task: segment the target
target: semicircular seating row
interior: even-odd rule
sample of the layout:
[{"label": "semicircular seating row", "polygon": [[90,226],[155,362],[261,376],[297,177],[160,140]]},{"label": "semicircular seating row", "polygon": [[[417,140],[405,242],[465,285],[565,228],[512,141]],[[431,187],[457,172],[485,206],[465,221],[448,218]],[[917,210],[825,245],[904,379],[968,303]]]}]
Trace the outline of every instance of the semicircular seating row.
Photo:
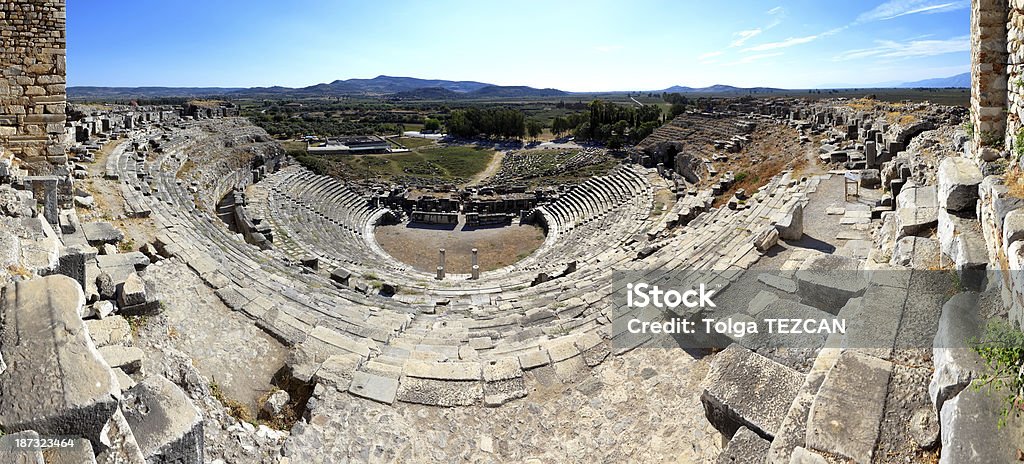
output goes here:
[{"label": "semicircular seating row", "polygon": [[249,202],[253,214],[268,220],[273,230],[273,244],[295,260],[317,256],[332,268],[340,266],[357,273],[369,268],[384,271],[409,272],[412,268],[374,250],[369,244],[373,240],[365,235],[371,233],[376,219],[386,212],[386,208],[374,208],[361,196],[333,178],[318,175],[298,166],[289,166],[273,174],[254,186]]},{"label": "semicircular seating row", "polygon": [[[249,201],[254,214],[267,218],[274,230],[274,244],[295,260],[314,255],[334,264],[381,274],[391,273],[404,281],[414,274],[426,285],[431,285],[431,276],[396,261],[380,249],[370,235],[376,218],[384,212],[385,208],[371,208],[364,199],[335,178],[317,175],[299,166],[290,166],[270,175],[254,187]],[[538,208],[549,230],[545,245],[528,258],[505,269],[483,273],[482,281],[500,279],[503,286],[512,283],[513,276],[518,276],[515,283],[528,282],[536,276],[536,271],[570,261],[587,262],[596,257],[595,250],[604,251],[615,248],[643,228],[653,202],[653,191],[642,168],[631,166],[622,166],[610,175],[589,179],[552,203]]]},{"label": "semicircular seating row", "polygon": [[692,139],[703,139],[707,140],[722,139],[727,139],[743,133],[740,125],[746,122],[735,117],[715,118],[697,115],[682,114],[673,119],[670,124],[656,131],[642,142],[644,146],[664,141],[672,141]]},{"label": "semicircular seating row", "polygon": [[[548,369],[563,380],[572,381],[611,355],[627,351],[645,340],[621,339],[611,331],[611,321],[620,315],[613,312],[611,271],[614,265],[631,266],[639,270],[690,266],[697,270],[739,265],[749,260],[751,233],[766,224],[772,212],[783,208],[780,192],[805,191],[810,183],[795,185],[788,181],[775,181],[748,202],[751,207],[743,211],[714,210],[697,218],[680,234],[666,241],[660,251],[632,265],[636,244],[629,244],[596,265],[582,267],[568,279],[556,279],[533,286],[508,287],[480,302],[456,302],[438,314],[432,314],[433,302],[414,304],[374,295],[365,295],[332,285],[325,275],[308,272],[277,250],[263,251],[247,243],[206,212],[197,210],[192,195],[176,183],[175,175],[188,157],[186,148],[161,156],[153,180],[161,186],[155,195],[148,198],[156,223],[163,227],[158,240],[167,251],[183,260],[212,287],[227,305],[253,319],[257,325],[294,348],[288,362],[295,376],[384,402],[402,401],[445,406],[482,404],[497,405],[527,395],[525,373],[538,369]],[[549,222],[566,226],[555,233],[569,237],[590,227],[606,227],[600,218],[586,221],[578,210],[588,203],[582,199],[551,208]],[[613,184],[593,188],[617,193],[624,198],[643,189]],[[623,213],[637,214],[632,205],[603,211],[608,221],[620,220]],[[388,392],[366,392],[367,378],[395,386]],[[360,221],[367,217],[364,212],[340,211],[333,218],[348,217]],[[628,166],[621,175],[628,177],[638,173]]]}]

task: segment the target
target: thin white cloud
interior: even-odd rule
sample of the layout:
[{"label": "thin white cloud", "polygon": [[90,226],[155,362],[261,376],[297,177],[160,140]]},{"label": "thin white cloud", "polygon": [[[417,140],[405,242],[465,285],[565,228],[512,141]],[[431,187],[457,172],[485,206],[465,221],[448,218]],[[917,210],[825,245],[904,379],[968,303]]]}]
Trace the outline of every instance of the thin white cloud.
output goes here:
[{"label": "thin white cloud", "polygon": [[733,34],[735,38],[730,45],[731,48],[735,48],[743,46],[749,40],[779,25],[783,21],[785,10],[780,6],[776,6],[765,13],[773,18],[771,22],[764,26],[751,29],[738,31]]},{"label": "thin white cloud", "polygon": [[833,29],[818,34],[801,37],[792,37],[779,41],[766,43],[743,49],[744,52],[765,51],[786,48],[811,42],[821,38],[836,34],[847,28],[845,26]]},{"label": "thin white cloud", "polygon": [[939,2],[932,0],[890,0],[858,16],[855,22],[860,23],[875,21],[888,20],[904,16],[916,14],[933,14],[953,11],[970,8],[970,0],[962,0]]},{"label": "thin white cloud", "polygon": [[886,58],[893,59],[934,56],[951,53],[970,51],[970,39],[967,35],[947,39],[915,40],[900,41],[882,40],[876,41],[877,46],[871,48],[850,50],[842,53],[834,57],[834,61],[844,61],[867,58]]},{"label": "thin white cloud", "polygon": [[738,61],[741,63],[747,63],[773,57],[780,56],[784,54],[783,52],[775,52],[773,53],[769,53],[754,55],[750,55]]},{"label": "thin white cloud", "polygon": [[812,36],[798,37],[793,37],[777,42],[771,42],[744,49],[743,51],[763,51],[790,47],[801,44],[808,43],[817,39],[820,35],[810,35]]},{"label": "thin white cloud", "polygon": [[749,30],[739,31],[733,34],[737,37],[730,45],[730,47],[739,47],[746,43],[749,40],[761,34],[763,30],[759,28]]},{"label": "thin white cloud", "polygon": [[711,52],[705,53],[698,57],[698,60],[703,61],[722,55],[724,53],[721,51],[715,51]]}]

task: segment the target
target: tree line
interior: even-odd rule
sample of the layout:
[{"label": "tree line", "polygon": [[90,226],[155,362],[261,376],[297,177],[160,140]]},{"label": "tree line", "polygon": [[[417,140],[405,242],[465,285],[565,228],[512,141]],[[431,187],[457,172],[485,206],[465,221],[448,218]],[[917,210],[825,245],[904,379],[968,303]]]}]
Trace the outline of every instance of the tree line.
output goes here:
[{"label": "tree line", "polygon": [[519,138],[525,137],[527,130],[527,123],[524,114],[518,110],[506,108],[470,108],[452,111],[447,124],[448,134],[459,137],[482,137]]},{"label": "tree line", "polygon": [[551,130],[555,137],[571,133],[576,139],[597,141],[605,144],[610,148],[619,148],[625,144],[638,142],[652,133],[663,122],[661,109],[653,105],[645,105],[638,107],[631,105],[621,105],[600,100],[593,100],[584,111],[554,118]]},{"label": "tree line", "polygon": [[[562,108],[579,108],[583,110],[554,118],[550,126],[551,131],[556,137],[571,134],[579,140],[588,140],[605,144],[610,148],[619,148],[628,143],[636,143],[649,135],[664,122],[661,109],[654,105],[622,105],[595,99],[587,105],[561,104]],[[534,139],[542,133],[546,126],[539,121],[527,118],[520,110],[508,108],[468,108],[453,110],[446,121],[447,132],[455,137],[522,138],[528,135]]]}]

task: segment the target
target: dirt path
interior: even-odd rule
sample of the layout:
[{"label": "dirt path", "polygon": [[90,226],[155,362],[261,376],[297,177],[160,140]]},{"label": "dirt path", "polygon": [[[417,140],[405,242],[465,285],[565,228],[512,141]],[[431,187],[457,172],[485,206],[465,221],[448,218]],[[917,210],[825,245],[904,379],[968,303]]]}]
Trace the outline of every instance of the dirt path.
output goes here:
[{"label": "dirt path", "polygon": [[121,138],[106,143],[96,152],[93,163],[83,163],[88,167],[89,177],[76,184],[93,196],[96,207],[92,209],[76,208],[81,222],[104,221],[110,221],[125,233],[127,246],[134,250],[145,244],[153,241],[158,229],[151,218],[125,218],[124,200],[119,189],[119,181],[105,178],[107,158],[113,154],[123,144],[128,143],[127,139]]},{"label": "dirt path", "polygon": [[821,144],[820,139],[816,139],[813,143],[810,143],[804,151],[805,162],[802,167],[802,173],[808,175],[814,175],[823,174],[827,172],[821,165],[818,156],[818,148]]},{"label": "dirt path", "polygon": [[486,180],[491,178],[499,171],[506,152],[502,151],[497,151],[485,169],[471,178],[465,185],[466,186],[480,185]]}]

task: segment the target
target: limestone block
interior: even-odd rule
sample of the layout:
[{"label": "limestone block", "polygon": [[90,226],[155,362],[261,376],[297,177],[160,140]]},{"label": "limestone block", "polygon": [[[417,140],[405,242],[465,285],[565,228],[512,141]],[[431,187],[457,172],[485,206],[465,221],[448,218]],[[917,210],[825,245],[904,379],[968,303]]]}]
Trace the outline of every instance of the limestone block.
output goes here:
[{"label": "limestone block", "polygon": [[768,226],[763,228],[754,235],[752,242],[757,250],[762,253],[766,252],[777,244],[779,237],[779,231],[774,227]]},{"label": "limestone block", "polygon": [[949,211],[971,211],[975,209],[978,198],[978,187],[983,179],[982,173],[975,163],[965,158],[959,157],[947,157],[940,163],[937,175],[938,185],[937,190],[939,206]]},{"label": "limestone block", "polygon": [[81,225],[87,239],[91,245],[97,246],[106,243],[116,244],[124,239],[124,234],[108,222],[94,222]]},{"label": "limestone block", "polygon": [[105,362],[112,368],[118,368],[129,374],[141,373],[143,365],[143,360],[145,356],[141,349],[135,347],[112,344],[97,349]]},{"label": "limestone block", "polygon": [[399,385],[399,380],[383,376],[358,371],[353,374],[351,385],[348,391],[354,395],[387,404],[392,404],[395,400]]},{"label": "limestone block", "polygon": [[737,344],[731,344],[728,348],[716,355],[709,372],[702,383],[703,392],[701,398],[708,420],[727,437],[733,436],[742,425],[763,437],[773,437],[803,382],[803,376],[798,372],[751,351]]},{"label": "limestone block", "polygon": [[953,296],[943,305],[933,345],[933,362],[935,369],[929,385],[929,395],[936,411],[941,411],[943,403],[956,395],[970,384],[977,374],[984,369],[984,362],[968,344],[969,340],[982,336],[984,322],[978,305],[979,297],[975,292],[964,292]]},{"label": "limestone block", "polygon": [[936,269],[939,263],[940,246],[938,241],[926,238],[913,236],[906,236],[897,241],[889,264],[910,267],[916,269]]},{"label": "limestone block", "polygon": [[827,375],[811,407],[808,418],[806,442],[808,448],[824,451],[858,463],[871,463],[878,436],[892,367],[889,362],[851,351],[845,351]]},{"label": "limestone block", "polygon": [[146,299],[146,291],[145,284],[141,277],[136,273],[131,273],[125,281],[121,285],[118,291],[118,302],[119,306],[124,307],[145,303]]},{"label": "limestone block", "polygon": [[767,454],[770,442],[759,436],[745,427],[740,428],[722,451],[717,462],[721,464],[747,463],[762,462]]},{"label": "limestone block", "polygon": [[937,224],[939,208],[935,186],[922,187],[912,186],[905,186],[900,192],[896,199],[898,222],[901,236],[922,234],[926,232]]},{"label": "limestone block", "polygon": [[1005,426],[999,428],[997,419],[1003,407],[1003,396],[990,394],[982,385],[971,385],[944,403],[940,415],[940,423],[942,450],[939,462],[941,464],[1013,462],[1017,461],[1019,447],[1024,443],[1024,418],[1018,417],[1011,413]]},{"label": "limestone block", "polygon": [[84,321],[85,326],[92,341],[99,348],[112,345],[126,346],[130,346],[132,342],[131,335],[131,328],[127,321],[122,316],[115,316],[97,320],[90,320]]},{"label": "limestone block", "polygon": [[792,207],[789,213],[784,216],[776,225],[779,232],[779,237],[784,240],[798,240],[802,238],[803,234],[803,207],[802,203],[797,202]]},{"label": "limestone block", "polygon": [[819,254],[808,260],[794,275],[801,298],[807,304],[827,312],[835,314],[848,300],[864,293],[867,283],[858,270],[860,264],[859,260],[831,254]]},{"label": "limestone block", "polygon": [[33,440],[41,438],[38,433],[32,430],[28,430],[15,433],[11,433],[0,436],[0,462],[15,464],[44,464],[44,457],[41,449],[37,448],[22,448],[16,446],[16,440]]},{"label": "limestone block", "polygon": [[85,295],[77,282],[65,276],[56,275],[10,284],[5,288],[0,306],[0,320],[6,320],[4,330],[0,332],[0,357],[8,366],[0,375],[0,426],[6,431],[35,430],[45,435],[69,435],[89,438],[95,447],[99,445],[100,432],[117,407],[118,388],[112,372],[100,356],[79,316]]},{"label": "limestone block", "polygon": [[203,419],[199,410],[179,387],[162,376],[155,375],[146,378],[124,393],[122,404],[125,418],[147,462],[172,462],[184,464],[203,464]]}]

